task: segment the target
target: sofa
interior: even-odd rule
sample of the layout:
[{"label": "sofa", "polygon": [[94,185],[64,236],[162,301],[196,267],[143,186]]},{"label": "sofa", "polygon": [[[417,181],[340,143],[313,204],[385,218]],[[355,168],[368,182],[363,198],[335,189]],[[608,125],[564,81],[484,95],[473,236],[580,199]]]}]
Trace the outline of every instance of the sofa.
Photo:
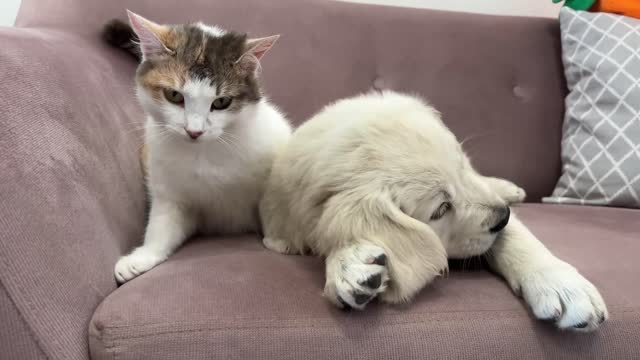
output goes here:
[{"label": "sofa", "polygon": [[[560,175],[560,144],[566,87],[562,66],[558,21],[550,18],[505,17],[356,4],[324,0],[198,0],[168,1],[136,0],[23,0],[15,27],[0,29],[0,174],[0,360],[58,359],[62,360],[263,359],[631,359],[640,357],[640,223],[640,211],[631,209],[540,204],[541,197],[550,195]],[[372,304],[364,311],[342,312],[323,298],[323,259],[305,256],[286,256],[265,250],[256,235],[193,238],[165,263],[118,288],[112,271],[117,258],[141,242],[145,224],[146,196],[138,157],[144,117],[132,91],[136,60],[100,40],[101,25],[113,17],[125,18],[126,8],[158,22],[177,23],[199,20],[259,37],[279,33],[280,40],[264,60],[262,75],[268,96],[298,125],[330,101],[372,89],[390,89],[419,93],[440,110],[481,173],[510,179],[527,190],[527,202],[512,209],[557,256],[571,263],[600,289],[612,317],[598,331],[585,334],[558,331],[552,324],[536,321],[503,280],[472,260],[452,265],[451,271],[423,290],[412,303],[399,306]]]}]

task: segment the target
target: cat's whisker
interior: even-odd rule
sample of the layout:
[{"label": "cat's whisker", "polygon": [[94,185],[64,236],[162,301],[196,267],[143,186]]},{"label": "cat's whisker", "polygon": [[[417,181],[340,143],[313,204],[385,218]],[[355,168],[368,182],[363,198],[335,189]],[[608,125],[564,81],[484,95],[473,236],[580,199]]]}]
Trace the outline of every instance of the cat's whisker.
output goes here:
[{"label": "cat's whisker", "polygon": [[218,139],[225,143],[226,144],[230,147],[230,150],[235,150],[236,152],[240,152],[240,148],[237,143],[228,138],[224,138],[224,132]]},{"label": "cat's whisker", "polygon": [[231,133],[227,132],[223,132],[222,136],[223,135],[224,135],[228,137],[236,140],[240,140],[239,137]]},{"label": "cat's whisker", "polygon": [[224,148],[230,152],[233,152],[229,145],[225,140],[220,137],[219,138],[215,140],[219,141],[223,146]]},{"label": "cat's whisker", "polygon": [[[165,126],[166,125],[160,124],[149,124],[140,128],[136,128],[126,131],[125,134],[129,134],[133,132],[142,131],[141,136],[142,134],[143,138],[146,136],[152,136],[156,134],[167,132],[168,132],[172,131]],[[148,129],[153,129],[154,131],[150,133],[149,133],[145,130],[150,130]]]},{"label": "cat's whisker", "polygon": [[233,145],[236,151],[240,152],[244,149],[243,148],[238,142],[238,141],[233,140],[229,138],[225,138],[225,142],[226,141],[232,145]]},{"label": "cat's whisker", "polygon": [[224,137],[227,139],[233,140],[237,140],[235,141],[241,140],[237,137],[232,135],[232,134],[223,131],[221,135],[219,136]]},{"label": "cat's whisker", "polygon": [[155,142],[159,144],[167,140],[168,140],[171,135],[171,130],[167,129],[164,129],[160,131],[152,134],[146,137],[145,141],[143,143],[140,147],[141,148],[145,143],[150,142]]},{"label": "cat's whisker", "polygon": [[131,134],[132,133],[140,132],[144,133],[145,128],[143,127],[139,128],[125,129],[124,134],[127,135]]},{"label": "cat's whisker", "polygon": [[131,124],[135,126],[130,128],[129,129],[126,125],[125,128],[125,133],[128,133],[138,131],[142,131],[148,128],[151,129],[162,128],[166,126],[162,124]]},{"label": "cat's whisker", "polygon": [[[224,132],[220,135],[219,139],[223,140],[234,146],[235,150],[239,152],[243,149],[241,147],[238,143],[239,139],[236,138],[235,141],[233,138],[229,137],[228,138],[229,134]],[[227,136],[226,138],[224,137]]]},{"label": "cat's whisker", "polygon": [[[123,134],[128,135],[134,133],[136,133],[142,135],[149,133],[148,130],[149,128],[144,127],[142,128],[134,128],[127,130],[125,130]],[[153,131],[156,132],[158,131]],[[152,132],[151,134],[153,134]]]}]

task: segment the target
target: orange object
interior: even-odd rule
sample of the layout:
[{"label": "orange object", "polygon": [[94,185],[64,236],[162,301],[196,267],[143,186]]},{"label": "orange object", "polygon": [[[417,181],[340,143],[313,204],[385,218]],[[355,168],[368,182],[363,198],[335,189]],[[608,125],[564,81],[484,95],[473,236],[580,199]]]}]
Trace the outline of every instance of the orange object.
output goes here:
[{"label": "orange object", "polygon": [[638,18],[640,18],[640,0],[599,0],[588,10],[592,11],[612,13],[622,15]]}]

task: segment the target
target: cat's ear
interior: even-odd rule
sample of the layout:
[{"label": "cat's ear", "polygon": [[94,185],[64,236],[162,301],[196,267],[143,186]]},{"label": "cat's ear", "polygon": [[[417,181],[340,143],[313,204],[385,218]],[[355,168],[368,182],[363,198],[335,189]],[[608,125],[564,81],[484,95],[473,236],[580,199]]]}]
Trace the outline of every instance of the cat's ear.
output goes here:
[{"label": "cat's ear", "polygon": [[254,56],[259,60],[264,56],[269,49],[271,49],[280,36],[281,35],[274,35],[268,37],[253,39],[248,39],[247,42],[248,53],[250,53]]},{"label": "cat's ear", "polygon": [[170,31],[169,27],[152,22],[139,15],[127,10],[127,12],[132,29],[136,34],[139,40],[139,44],[143,59],[144,60],[166,55],[170,55],[174,53],[174,51],[170,49],[163,43],[162,38],[166,36]]},{"label": "cat's ear", "polygon": [[260,67],[260,60],[272,46],[273,46],[280,36],[281,35],[275,35],[267,37],[252,39],[248,39],[246,43],[247,51],[238,59],[238,63],[242,66],[250,70],[255,71]]}]

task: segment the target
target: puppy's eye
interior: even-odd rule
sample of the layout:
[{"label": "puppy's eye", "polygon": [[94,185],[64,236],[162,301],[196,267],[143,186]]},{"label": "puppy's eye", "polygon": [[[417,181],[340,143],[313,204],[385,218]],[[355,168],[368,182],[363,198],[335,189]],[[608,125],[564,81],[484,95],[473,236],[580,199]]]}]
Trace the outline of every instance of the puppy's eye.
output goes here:
[{"label": "puppy's eye", "polygon": [[219,110],[223,110],[229,107],[232,102],[232,98],[228,97],[222,97],[215,99],[212,104],[210,111]]},{"label": "puppy's eye", "polygon": [[184,103],[184,99],[183,95],[179,92],[175,90],[171,89],[164,89],[163,92],[164,95],[167,100],[168,101],[172,103],[177,105],[181,105]]},{"label": "puppy's eye", "polygon": [[438,208],[432,215],[430,220],[437,220],[441,218],[450,210],[452,206],[450,202],[443,202]]}]

